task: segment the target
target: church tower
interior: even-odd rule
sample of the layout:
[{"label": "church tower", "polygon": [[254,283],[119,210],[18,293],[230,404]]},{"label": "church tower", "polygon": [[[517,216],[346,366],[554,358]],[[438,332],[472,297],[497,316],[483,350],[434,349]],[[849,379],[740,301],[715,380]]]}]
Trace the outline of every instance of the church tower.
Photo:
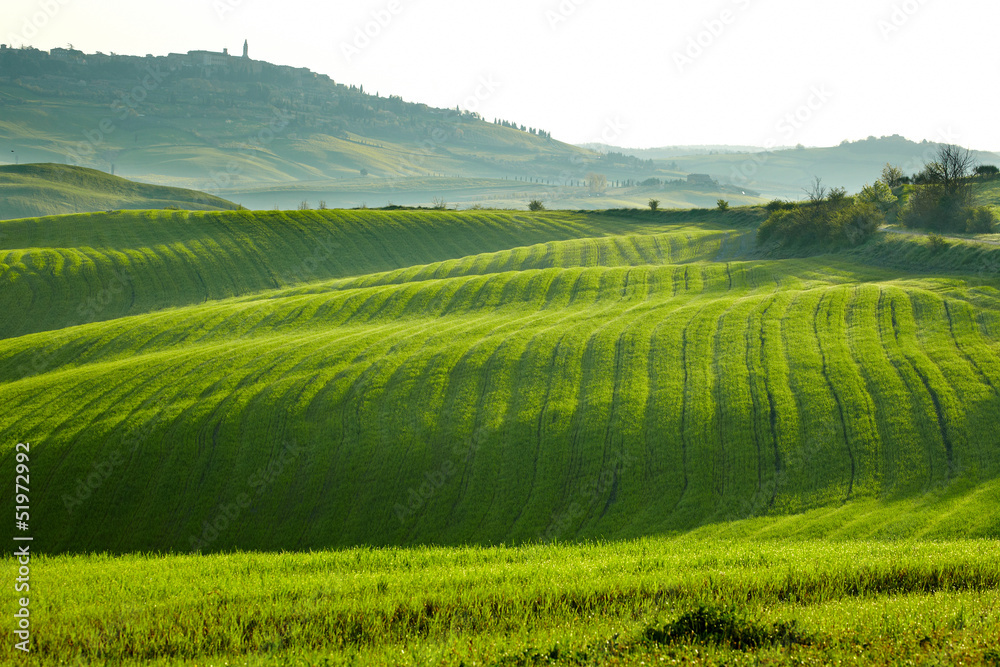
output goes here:
[{"label": "church tower", "polygon": [[248,40],[245,40],[245,42],[243,48],[243,56],[241,56],[245,59],[249,59],[248,52]]}]

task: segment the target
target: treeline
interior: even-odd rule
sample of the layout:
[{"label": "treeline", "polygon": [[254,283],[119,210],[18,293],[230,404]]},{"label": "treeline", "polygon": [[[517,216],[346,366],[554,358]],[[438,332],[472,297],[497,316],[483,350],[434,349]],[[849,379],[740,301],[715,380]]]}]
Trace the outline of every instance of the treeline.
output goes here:
[{"label": "treeline", "polygon": [[545,131],[540,129],[529,127],[501,119],[495,119],[493,124],[508,128],[518,130],[541,137],[541,138],[550,139],[552,138],[551,132]]}]

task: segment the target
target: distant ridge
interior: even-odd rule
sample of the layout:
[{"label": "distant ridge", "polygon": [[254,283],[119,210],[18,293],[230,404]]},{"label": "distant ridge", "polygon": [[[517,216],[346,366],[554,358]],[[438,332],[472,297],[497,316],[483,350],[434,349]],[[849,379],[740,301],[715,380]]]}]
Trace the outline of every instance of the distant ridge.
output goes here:
[{"label": "distant ridge", "polygon": [[127,209],[158,209],[171,208],[208,211],[235,210],[237,205],[224,199],[197,191],[135,182],[88,168],[54,164],[0,165],[0,219],[6,219]]}]

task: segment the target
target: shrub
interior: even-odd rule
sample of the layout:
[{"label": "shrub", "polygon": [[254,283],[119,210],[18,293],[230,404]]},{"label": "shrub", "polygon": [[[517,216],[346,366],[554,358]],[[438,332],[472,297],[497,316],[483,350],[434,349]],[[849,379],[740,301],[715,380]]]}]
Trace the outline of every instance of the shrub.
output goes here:
[{"label": "shrub", "polygon": [[841,187],[837,187],[830,190],[827,196],[828,203],[835,208],[838,208],[848,203],[847,191],[846,188]]},{"label": "shrub", "polygon": [[928,236],[928,245],[933,253],[938,253],[947,249],[950,245],[944,237],[934,233],[930,233]]},{"label": "shrub", "polygon": [[809,203],[789,209],[784,209],[773,212],[758,230],[758,242],[765,242],[771,239],[779,239],[797,243],[829,242],[835,244],[859,245],[873,235],[885,221],[885,216],[876,205],[864,202],[846,203],[851,200],[845,198],[838,204],[827,202]]},{"label": "shrub", "polygon": [[729,205],[728,201],[721,199],[717,200],[717,209],[721,211],[726,211],[729,209]]},{"label": "shrub", "polygon": [[989,207],[983,206],[971,208],[966,211],[966,224],[965,228],[968,233],[992,233],[995,229],[998,221],[997,217]]},{"label": "shrub", "polygon": [[765,242],[773,238],[777,238],[793,240],[798,240],[803,226],[801,217],[798,210],[794,208],[778,210],[771,214],[759,228],[757,234],[758,242]]},{"label": "shrub", "polygon": [[886,211],[898,202],[898,198],[894,195],[891,187],[881,181],[877,181],[872,185],[866,185],[862,189],[857,198],[859,202],[873,204],[879,207],[881,210]]},{"label": "shrub", "polygon": [[795,208],[796,204],[789,201],[778,199],[774,199],[766,205],[765,209],[770,213],[773,213],[782,210],[791,210]]},{"label": "shrub", "polygon": [[845,243],[852,246],[859,245],[873,235],[885,221],[885,215],[875,204],[859,202],[835,213],[829,223],[829,236],[832,241]]},{"label": "shrub", "polygon": [[528,207],[530,211],[536,212],[545,210],[545,207],[542,201],[537,199],[534,199],[529,202]]},{"label": "shrub", "polygon": [[949,195],[942,186],[935,184],[918,186],[910,196],[901,214],[903,225],[912,228],[923,228],[939,231],[965,229],[966,211],[967,200],[964,194]]},{"label": "shrub", "polygon": [[985,180],[990,180],[1000,175],[1000,170],[997,166],[991,165],[981,165],[976,167],[975,171],[975,175]]},{"label": "shrub", "polygon": [[657,211],[659,207],[660,203],[660,200],[656,199],[650,199],[648,203],[649,207],[652,211]]}]

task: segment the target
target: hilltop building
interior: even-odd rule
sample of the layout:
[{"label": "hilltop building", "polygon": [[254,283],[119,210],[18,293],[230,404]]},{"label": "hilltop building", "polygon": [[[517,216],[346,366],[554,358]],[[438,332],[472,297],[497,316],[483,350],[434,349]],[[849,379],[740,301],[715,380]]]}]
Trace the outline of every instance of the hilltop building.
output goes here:
[{"label": "hilltop building", "polygon": [[80,50],[60,48],[52,48],[49,53],[54,58],[66,62],[81,62],[85,60],[85,54]]},{"label": "hilltop building", "polygon": [[190,51],[186,54],[170,53],[167,57],[167,64],[173,69],[188,67],[199,67],[205,69],[209,75],[212,69],[220,69],[253,74],[259,74],[263,68],[262,63],[249,59],[249,40],[244,41],[242,57],[235,57],[229,53],[228,48],[224,48],[221,53],[203,50]]}]

